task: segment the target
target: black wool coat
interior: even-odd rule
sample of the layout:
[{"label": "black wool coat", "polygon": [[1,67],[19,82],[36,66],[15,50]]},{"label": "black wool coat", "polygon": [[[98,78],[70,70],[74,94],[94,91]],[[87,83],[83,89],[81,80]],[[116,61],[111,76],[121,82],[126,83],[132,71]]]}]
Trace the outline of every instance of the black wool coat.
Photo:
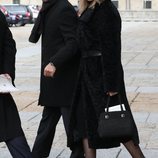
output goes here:
[{"label": "black wool coat", "polygon": [[[23,134],[21,127],[20,119],[18,113],[15,103],[11,95],[9,93],[7,94],[0,94],[0,137],[0,141],[5,141],[14,138]],[[9,29],[8,30],[8,25],[6,21],[5,17],[1,11],[0,14],[0,74],[8,73],[11,77],[14,82],[15,74],[15,58],[16,50],[15,43],[12,37],[12,35]]]},{"label": "black wool coat", "polygon": [[[43,106],[48,106],[65,107],[70,106],[76,81],[77,74],[79,62],[79,58],[77,54],[76,30],[78,20],[77,15],[72,5],[66,0],[52,0],[53,3],[42,12],[40,13],[43,18],[42,33],[42,47],[41,72],[40,95],[39,100],[39,104]],[[51,61],[56,67],[56,71],[54,77],[52,78],[45,77],[43,74],[45,66]]]},{"label": "black wool coat", "polygon": [[[97,4],[94,9],[88,9],[81,15],[77,31],[78,33],[78,40],[81,52],[81,61],[79,71],[77,86],[74,97],[72,107],[70,121],[70,127],[68,137],[68,146],[73,147],[74,143],[81,140],[86,137],[88,138],[90,148],[106,148],[115,147],[119,146],[121,141],[123,142],[132,139],[136,145],[139,143],[138,133],[132,115],[126,95],[124,81],[123,70],[121,62],[121,19],[119,13],[111,1],[112,0],[106,0],[100,5]],[[111,139],[103,139],[99,138],[97,130],[100,113],[103,112],[107,101],[107,97],[106,93],[111,91],[112,92],[118,92],[121,97],[122,102],[131,115],[131,119],[134,125],[133,130],[133,136],[130,138],[126,138],[121,140]],[[110,106],[121,104],[120,103],[117,95],[111,98]]]}]

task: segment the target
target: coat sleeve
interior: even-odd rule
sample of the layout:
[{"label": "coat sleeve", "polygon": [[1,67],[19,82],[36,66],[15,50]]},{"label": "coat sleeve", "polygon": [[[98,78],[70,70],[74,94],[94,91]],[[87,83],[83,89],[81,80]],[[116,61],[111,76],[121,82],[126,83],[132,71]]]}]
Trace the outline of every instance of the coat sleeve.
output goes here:
[{"label": "coat sleeve", "polygon": [[11,32],[8,27],[6,20],[5,22],[5,31],[4,46],[4,54],[3,58],[4,56],[3,64],[4,62],[3,68],[4,66],[4,73],[8,73],[12,78],[13,81],[15,78],[15,61],[16,47],[15,42],[12,36]]},{"label": "coat sleeve", "polygon": [[118,23],[115,22],[117,21],[112,22],[113,19],[106,16],[104,16],[104,21],[103,19],[101,23],[100,21],[100,32],[102,52],[102,63],[103,69],[104,87],[104,91],[107,92],[119,92],[121,83],[122,75],[121,55],[121,45],[120,30],[121,28],[117,25],[121,25]]},{"label": "coat sleeve", "polygon": [[50,62],[52,62],[56,67],[60,67],[64,63],[74,56],[77,52],[77,41],[76,36],[77,20],[77,15],[75,11],[71,8],[67,7],[62,11],[59,23],[60,23],[60,30],[64,40],[64,46],[60,48],[58,52],[53,56],[50,58]]}]

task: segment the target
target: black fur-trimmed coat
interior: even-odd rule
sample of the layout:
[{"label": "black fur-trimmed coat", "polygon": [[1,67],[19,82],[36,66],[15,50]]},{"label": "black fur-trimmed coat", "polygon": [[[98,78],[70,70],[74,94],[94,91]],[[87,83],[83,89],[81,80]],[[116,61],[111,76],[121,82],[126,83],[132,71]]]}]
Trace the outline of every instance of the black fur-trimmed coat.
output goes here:
[{"label": "black fur-trimmed coat", "polygon": [[[121,101],[125,104],[126,108],[132,115],[128,102],[126,95],[125,89],[124,82],[123,70],[121,62],[121,19],[118,11],[112,3],[111,0],[106,0],[100,5],[96,5],[94,9],[87,9],[81,16],[79,21],[78,30],[78,41],[81,53],[82,59],[81,57],[80,70],[78,76],[78,82],[71,111],[70,124],[70,128],[68,138],[68,146],[73,147],[74,144],[81,141],[83,137],[87,137],[91,148],[105,148],[116,147],[120,145],[120,140],[111,139],[103,139],[99,138],[97,131],[98,123],[98,119],[106,104],[107,98],[106,93],[110,91],[114,92],[118,92],[121,96]],[[133,137],[126,139],[121,140],[123,142],[132,139],[136,145],[139,143],[138,133],[132,116],[131,118],[134,124]],[[110,106],[119,104],[118,98],[116,94],[111,100]],[[100,56],[97,52],[101,52]]]}]

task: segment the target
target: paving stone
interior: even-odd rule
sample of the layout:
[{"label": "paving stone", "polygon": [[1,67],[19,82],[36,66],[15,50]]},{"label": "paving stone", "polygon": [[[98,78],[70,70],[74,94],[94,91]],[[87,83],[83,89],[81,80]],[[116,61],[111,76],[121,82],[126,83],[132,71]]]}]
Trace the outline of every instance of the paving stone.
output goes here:
[{"label": "paving stone", "polygon": [[133,114],[134,118],[138,124],[139,121],[139,123],[143,123],[146,122],[150,114],[147,112],[140,112],[142,113],[138,112],[134,112]]},{"label": "paving stone", "polygon": [[146,148],[151,149],[158,149],[158,130],[157,132],[158,129],[153,131],[149,140],[147,144]]},{"label": "paving stone", "polygon": [[24,112],[31,112],[35,111],[38,112],[42,112],[43,111],[43,107],[42,106],[38,106],[38,101],[36,101],[34,102],[25,108],[21,110]]},{"label": "paving stone", "polygon": [[129,92],[137,92],[135,91],[139,88],[137,87],[126,87],[126,91]]},{"label": "paving stone", "polygon": [[158,103],[158,93],[139,93],[139,95],[135,98],[135,102],[140,102],[141,103],[145,102],[152,103]]},{"label": "paving stone", "polygon": [[[65,149],[58,148],[60,149],[55,149],[51,150],[51,154],[50,152],[49,158],[64,158],[62,157],[60,157],[60,156],[64,150]],[[69,158],[70,157],[63,157],[65,158]]]},{"label": "paving stone", "polygon": [[0,158],[12,158],[12,157],[9,152],[7,148],[3,149],[5,148],[0,148]]},{"label": "paving stone", "polygon": [[64,149],[60,154],[58,157],[59,158],[69,158],[71,153],[72,152],[68,149]]},{"label": "paving stone", "polygon": [[97,158],[116,158],[119,153],[121,150],[120,148],[114,148],[110,149],[105,149],[97,150]]},{"label": "paving stone", "polygon": [[139,128],[139,126],[138,126],[139,137],[142,149],[148,148],[147,147],[148,143],[150,139],[150,138],[152,135],[153,130],[149,129],[151,130],[143,128],[141,128],[143,129]]},{"label": "paving stone", "polygon": [[137,112],[158,112],[158,104],[156,103],[144,102],[140,103],[142,102],[137,103],[139,102],[133,102],[131,106],[132,111]]},{"label": "paving stone", "polygon": [[24,121],[28,121],[33,118],[39,114],[39,112],[19,112],[21,120]]},{"label": "paving stone", "polygon": [[39,113],[39,114],[29,120],[31,122],[35,122],[36,123],[40,121],[42,117],[42,112]]},{"label": "paving stone", "polygon": [[15,101],[17,105],[19,111],[20,110],[25,109],[27,106],[33,104],[35,102],[37,102],[38,98],[38,92],[26,92],[22,91],[24,92],[12,93],[12,94]]},{"label": "paving stone", "polygon": [[150,113],[150,114],[147,120],[147,123],[153,123],[158,124],[158,113],[154,112],[156,113]]},{"label": "paving stone", "polygon": [[133,92],[128,92],[127,90],[127,98],[130,105],[133,103],[138,94],[139,93]]},{"label": "paving stone", "polygon": [[[140,87],[137,89],[137,92],[143,92],[143,93],[158,93],[158,87]],[[158,86],[158,84],[156,83],[157,85],[156,86]],[[157,82],[157,81],[156,81]]]},{"label": "paving stone", "polygon": [[[148,149],[150,150],[144,149],[143,148],[143,152],[146,158],[157,158],[158,156],[158,150],[156,150]],[[131,157],[127,151],[128,150],[125,150],[121,151],[121,152],[118,158],[130,158]]]}]

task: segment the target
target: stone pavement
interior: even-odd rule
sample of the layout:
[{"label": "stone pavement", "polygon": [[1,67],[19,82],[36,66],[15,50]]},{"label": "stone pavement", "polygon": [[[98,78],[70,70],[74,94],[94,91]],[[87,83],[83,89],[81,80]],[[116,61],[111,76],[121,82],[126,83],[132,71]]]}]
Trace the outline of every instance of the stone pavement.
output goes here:
[{"label": "stone pavement", "polygon": [[[141,22],[123,22],[122,39],[122,59],[124,68],[125,76],[125,80],[127,91],[128,98],[131,106],[136,123],[138,127],[140,138],[140,144],[147,158],[158,158],[158,35],[158,22],[151,23]],[[34,141],[39,123],[41,117],[42,107],[37,106],[39,90],[40,57],[40,43],[35,45],[28,42],[27,41],[32,25],[28,25],[25,27],[15,28],[11,28],[15,39],[16,39],[18,51],[17,55],[16,74],[16,85],[19,91],[13,94],[19,110],[22,122],[22,125],[26,135],[28,142],[31,147]],[[66,146],[66,138],[63,126],[62,120],[58,124],[55,138],[49,158],[69,158],[70,151]],[[98,150],[97,154],[98,154],[97,158],[130,158],[130,156],[126,150],[122,145],[121,147],[112,149],[104,150]],[[11,157],[4,143],[0,143],[0,158],[11,158]]]}]

